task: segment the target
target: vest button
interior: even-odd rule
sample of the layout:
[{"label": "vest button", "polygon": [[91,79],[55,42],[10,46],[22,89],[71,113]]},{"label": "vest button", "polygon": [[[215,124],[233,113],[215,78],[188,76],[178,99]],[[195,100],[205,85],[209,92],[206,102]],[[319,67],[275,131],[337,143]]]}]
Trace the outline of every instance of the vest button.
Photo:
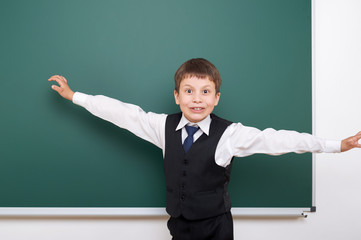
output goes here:
[{"label": "vest button", "polygon": [[185,196],[184,193],[181,197],[181,200],[184,201],[185,200]]},{"label": "vest button", "polygon": [[185,177],[187,175],[186,171],[183,171],[183,176]]},{"label": "vest button", "polygon": [[186,184],[182,183],[181,188],[183,191],[185,189],[185,185]]},{"label": "vest button", "polygon": [[184,164],[187,165],[188,165],[188,160],[186,159],[184,159]]}]

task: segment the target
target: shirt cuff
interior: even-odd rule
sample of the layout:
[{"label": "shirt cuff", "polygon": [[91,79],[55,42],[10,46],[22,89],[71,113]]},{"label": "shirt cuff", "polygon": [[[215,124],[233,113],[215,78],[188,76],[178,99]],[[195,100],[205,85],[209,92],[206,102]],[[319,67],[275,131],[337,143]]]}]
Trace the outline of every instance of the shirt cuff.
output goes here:
[{"label": "shirt cuff", "polygon": [[325,147],[324,152],[327,153],[340,153],[341,151],[341,141],[330,140],[326,140],[325,145]]},{"label": "shirt cuff", "polygon": [[78,105],[84,107],[86,100],[88,96],[88,95],[83,93],[77,92],[75,92],[73,96],[73,103]]}]

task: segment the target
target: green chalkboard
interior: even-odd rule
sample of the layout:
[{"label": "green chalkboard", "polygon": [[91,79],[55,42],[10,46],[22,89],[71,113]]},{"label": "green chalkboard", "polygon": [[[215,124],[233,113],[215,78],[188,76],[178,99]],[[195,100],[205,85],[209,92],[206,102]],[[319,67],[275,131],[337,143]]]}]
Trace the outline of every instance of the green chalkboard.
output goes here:
[{"label": "green chalkboard", "polygon": [[[53,1],[49,0],[21,1],[0,1],[0,90],[1,117],[0,122],[0,207],[165,207],[165,189],[161,150],[126,131],[93,116],[84,109],[63,99],[50,88],[51,84],[47,80],[51,75],[60,74],[67,78],[72,89],[89,94],[101,94],[141,106],[144,110],[162,113],[174,113],[179,111],[173,99],[173,76],[177,68],[188,59],[196,57],[206,58],[216,65],[223,79],[220,102],[214,113],[224,118],[262,129],[269,127],[307,132],[312,132],[311,27],[311,0],[235,0],[231,1],[159,0]],[[250,157],[235,159],[231,180],[230,191],[234,207],[312,207],[312,154],[288,154],[276,157],[258,154]]]}]

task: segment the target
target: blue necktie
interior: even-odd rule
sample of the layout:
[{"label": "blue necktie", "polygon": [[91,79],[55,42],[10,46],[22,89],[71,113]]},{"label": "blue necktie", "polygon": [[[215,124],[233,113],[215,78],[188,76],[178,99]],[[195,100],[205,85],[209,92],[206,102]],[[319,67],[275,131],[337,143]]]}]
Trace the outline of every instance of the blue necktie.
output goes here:
[{"label": "blue necktie", "polygon": [[193,135],[198,131],[198,127],[187,126],[187,124],[185,127],[188,134],[188,135],[183,144],[183,146],[185,153],[187,153],[193,143]]}]

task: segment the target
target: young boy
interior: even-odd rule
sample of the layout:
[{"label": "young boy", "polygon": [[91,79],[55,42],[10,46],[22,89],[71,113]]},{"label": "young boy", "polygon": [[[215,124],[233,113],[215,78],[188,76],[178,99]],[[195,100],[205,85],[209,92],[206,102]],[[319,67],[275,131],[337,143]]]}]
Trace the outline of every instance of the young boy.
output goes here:
[{"label": "young boy", "polygon": [[361,131],[356,135],[340,141],[331,141],[318,138],[308,134],[291,131],[267,129],[263,131],[253,128],[244,126],[240,123],[232,123],[216,116],[212,113],[220,98],[221,77],[215,66],[205,59],[199,58],[190,60],[181,65],[175,74],[175,86],[174,95],[176,104],[180,106],[181,113],[169,115],[164,114],[146,113],[137,106],[103,96],[92,96],[72,91],[69,87],[65,78],[58,75],[52,76],[48,81],[56,81],[60,86],[53,85],[52,88],[65,98],[85,108],[91,113],[120,127],[127,129],[136,135],[154,144],[163,150],[164,167],[166,179],[167,201],[166,209],[170,216],[168,227],[174,239],[215,239],[224,240],[233,239],[233,220],[230,212],[231,206],[229,195],[227,190],[233,156],[242,157],[258,153],[277,155],[289,152],[340,152],[361,147],[358,142],[361,138]]}]

